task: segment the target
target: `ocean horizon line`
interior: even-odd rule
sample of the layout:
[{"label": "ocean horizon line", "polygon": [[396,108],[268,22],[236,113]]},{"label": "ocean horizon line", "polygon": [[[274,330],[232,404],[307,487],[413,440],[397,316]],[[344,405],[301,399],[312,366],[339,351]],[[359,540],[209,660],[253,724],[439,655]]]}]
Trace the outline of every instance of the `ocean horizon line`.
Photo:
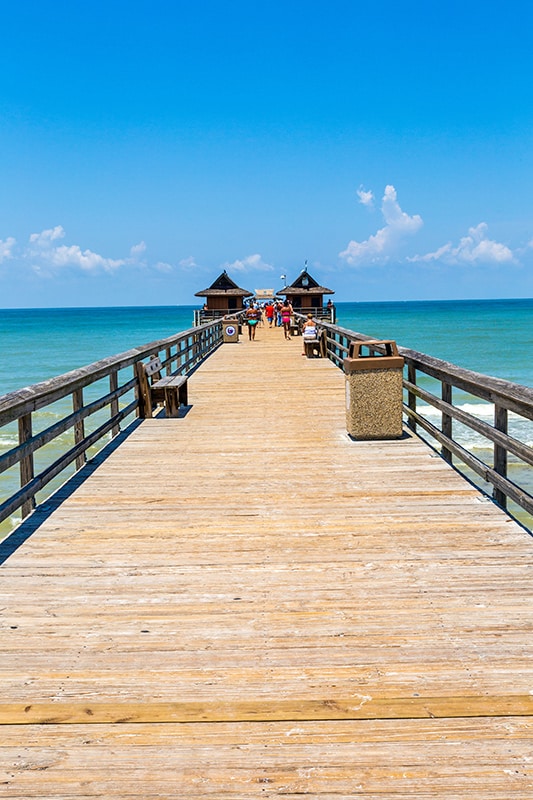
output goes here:
[{"label": "ocean horizon line", "polygon": [[[452,298],[377,300],[334,300],[334,305],[392,305],[438,303],[452,304],[461,303],[492,303],[533,301],[533,297],[509,297],[487,298],[479,297],[475,298]],[[170,309],[174,308],[189,309],[198,308],[202,303],[192,303],[152,304],[128,305],[69,306],[22,306],[0,307],[0,312],[21,311],[78,311],[128,309],[142,309],[159,308]]]}]

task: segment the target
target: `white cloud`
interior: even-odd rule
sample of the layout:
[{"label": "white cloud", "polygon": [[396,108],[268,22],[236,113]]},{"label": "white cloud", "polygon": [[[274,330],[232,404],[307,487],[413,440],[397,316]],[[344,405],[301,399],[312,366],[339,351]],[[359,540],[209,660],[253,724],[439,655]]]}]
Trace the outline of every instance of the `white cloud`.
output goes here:
[{"label": "white cloud", "polygon": [[29,242],[39,249],[45,249],[51,246],[52,242],[58,239],[64,238],[65,232],[62,226],[58,225],[52,229],[46,229],[39,233],[30,234]]},{"label": "white cloud", "polygon": [[130,248],[130,257],[134,260],[140,259],[147,249],[144,240],[135,245]]},{"label": "white cloud", "polygon": [[[24,255],[26,260],[30,260],[33,271],[37,274],[49,277],[53,276],[57,271],[67,268],[79,269],[87,273],[112,272],[127,263],[127,259],[115,259],[107,258],[89,249],[82,250],[79,245],[56,245],[57,241],[65,238],[66,233],[61,225],[32,234],[28,237],[30,244]],[[131,248],[131,255],[135,260],[144,250],[146,246],[142,243]]]},{"label": "white cloud", "polygon": [[13,258],[13,248],[16,243],[15,238],[9,237],[5,240],[0,240],[0,263],[6,260]]},{"label": "white cloud", "polygon": [[499,264],[515,262],[514,253],[505,245],[490,239],[487,237],[488,227],[486,223],[482,222],[475,227],[470,228],[467,236],[461,238],[458,245],[454,247],[451,243],[447,243],[435,251],[422,256],[418,255],[407,259],[412,262],[437,262],[455,265]]},{"label": "white cloud", "polygon": [[48,255],[48,260],[51,265],[59,267],[65,267],[69,266],[78,267],[84,271],[93,272],[101,270],[111,272],[126,263],[124,259],[114,259],[106,258],[88,249],[82,251],[78,245],[54,247]]},{"label": "white cloud", "polygon": [[[67,235],[61,224],[54,227],[30,234],[27,245],[15,247],[16,241],[12,236],[0,241],[0,264],[7,259],[14,259],[20,268],[30,270],[41,278],[53,279],[66,270],[77,271],[91,275],[112,274],[121,268],[132,270],[149,270],[159,273],[171,273],[176,267],[161,260],[151,264],[145,256],[148,247],[145,242],[141,241],[131,247],[127,256],[120,258],[109,258],[88,248],[83,249],[77,244],[68,245],[61,242]],[[193,257],[180,262],[181,265],[196,266]]]},{"label": "white cloud", "polygon": [[271,271],[275,268],[273,266],[263,261],[262,257],[258,254],[254,254],[248,256],[241,260],[238,259],[231,263],[226,262],[223,266],[225,270],[240,272],[265,271]]},{"label": "white cloud", "polygon": [[180,267],[182,267],[186,269],[192,269],[197,267],[198,266],[196,262],[196,260],[194,256],[189,256],[189,257],[181,259],[178,263]]},{"label": "white cloud", "polygon": [[127,262],[123,259],[106,258],[90,250],[83,250],[76,244],[68,246],[54,244],[59,240],[65,238],[65,230],[60,224],[55,227],[30,235],[30,243],[24,255],[32,261],[32,269],[37,274],[50,276],[55,270],[67,267],[79,268],[85,272],[111,272]]},{"label": "white cloud", "polygon": [[357,190],[357,194],[359,198],[359,202],[363,205],[369,207],[373,207],[374,201],[374,196],[372,191],[366,191],[362,186]]},{"label": "white cloud", "polygon": [[404,240],[416,234],[423,224],[422,218],[418,215],[410,216],[403,212],[397,201],[397,194],[393,185],[387,185],[383,196],[381,210],[386,224],[373,235],[363,242],[350,241],[346,249],[338,255],[352,266],[373,265],[384,264],[392,257],[398,257],[400,248]]}]

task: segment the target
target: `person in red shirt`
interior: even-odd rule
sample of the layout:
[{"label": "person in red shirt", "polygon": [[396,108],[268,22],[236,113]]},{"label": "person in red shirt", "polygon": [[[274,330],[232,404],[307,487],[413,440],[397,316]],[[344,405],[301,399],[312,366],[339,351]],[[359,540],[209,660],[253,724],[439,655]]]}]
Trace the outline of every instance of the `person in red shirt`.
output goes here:
[{"label": "person in red shirt", "polygon": [[274,312],[275,314],[274,306],[272,302],[268,302],[266,306],[265,307],[265,315],[270,327],[272,327],[274,319]]}]

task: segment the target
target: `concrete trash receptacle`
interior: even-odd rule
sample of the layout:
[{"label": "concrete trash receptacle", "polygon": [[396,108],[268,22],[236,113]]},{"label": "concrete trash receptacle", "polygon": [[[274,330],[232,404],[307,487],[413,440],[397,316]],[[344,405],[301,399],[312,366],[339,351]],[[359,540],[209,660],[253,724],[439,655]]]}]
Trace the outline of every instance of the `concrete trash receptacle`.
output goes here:
[{"label": "concrete trash receptacle", "polygon": [[[388,340],[384,341],[375,340],[351,342],[348,357],[344,359],[344,370],[346,377],[346,424],[348,433],[355,439],[364,440],[401,438],[403,432],[402,423],[402,384],[404,360],[398,353],[396,342]],[[383,349],[385,354],[375,353],[375,347]],[[367,349],[373,353],[364,356],[363,349]]]},{"label": "concrete trash receptacle", "polygon": [[223,343],[234,342],[239,342],[239,325],[238,320],[234,319],[222,319],[223,331]]}]

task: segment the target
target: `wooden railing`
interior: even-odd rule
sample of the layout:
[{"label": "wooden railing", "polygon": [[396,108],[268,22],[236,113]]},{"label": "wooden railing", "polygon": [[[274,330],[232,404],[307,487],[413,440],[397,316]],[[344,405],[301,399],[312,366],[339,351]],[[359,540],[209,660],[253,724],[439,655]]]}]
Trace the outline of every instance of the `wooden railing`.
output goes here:
[{"label": "wooden railing", "polygon": [[[533,522],[533,473],[530,469],[533,465],[533,448],[509,432],[509,414],[513,415],[515,426],[517,418],[528,423],[533,420],[533,389],[504,380],[465,369],[445,361],[399,346],[399,354],[405,358],[404,391],[404,412],[408,426],[432,444],[439,443],[441,457],[471,478],[471,473],[481,479],[481,488],[490,487],[494,501],[503,508],[507,508],[509,500],[524,510],[528,516],[519,518],[530,530]],[[322,322],[319,327],[327,330],[327,355],[341,370],[351,341],[367,341],[376,338]],[[454,428],[463,426],[481,436],[491,457],[484,459],[469,450],[459,433],[454,436]],[[460,402],[463,406],[470,401],[493,404],[493,425],[458,406],[454,393],[461,393]],[[510,479],[508,475],[510,459],[521,474],[520,484]],[[428,406],[439,411],[440,427],[427,419]],[[527,437],[533,439],[533,424]],[[430,384],[436,384],[437,393]]]},{"label": "wooden railing", "polygon": [[199,326],[203,324],[218,321],[225,317],[232,317],[237,316],[242,312],[239,310],[231,309],[225,308],[227,309],[211,309],[207,310],[201,309],[195,309],[193,313],[193,322],[194,326]]},{"label": "wooden railing", "polygon": [[[171,337],[146,344],[73,371],[0,397],[0,432],[8,435],[4,438],[16,439],[17,444],[0,455],[0,474],[11,471],[7,485],[13,485],[13,469],[19,469],[18,488],[0,500],[0,523],[18,511],[23,519],[32,512],[37,502],[36,495],[67,470],[79,469],[85,464],[88,450],[101,447],[121,432],[121,425],[133,423],[139,405],[137,393],[138,382],[135,376],[135,363],[155,354],[160,357],[167,374],[188,374],[222,342],[222,326],[220,321],[187,330]],[[58,420],[42,428],[44,410]],[[66,440],[65,445],[57,444]]]},{"label": "wooden railing", "polygon": [[[226,309],[212,309],[208,310],[198,309],[194,309],[194,324],[199,325],[207,322],[211,322],[226,317],[236,317],[243,318],[246,310],[246,308],[238,311]],[[331,306],[300,308],[296,311],[296,315],[307,315],[310,311],[316,318],[326,322],[335,323],[336,319],[336,307],[333,303]]]}]

